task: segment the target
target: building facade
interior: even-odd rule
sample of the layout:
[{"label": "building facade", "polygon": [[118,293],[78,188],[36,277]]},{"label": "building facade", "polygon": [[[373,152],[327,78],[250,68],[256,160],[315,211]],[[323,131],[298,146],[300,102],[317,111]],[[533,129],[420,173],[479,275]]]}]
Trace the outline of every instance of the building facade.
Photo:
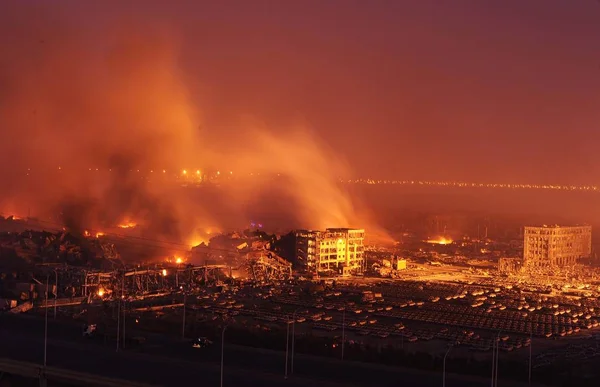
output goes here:
[{"label": "building facade", "polygon": [[364,243],[365,229],[337,228],[329,228],[324,231],[304,230],[299,230],[295,232],[296,242],[295,252],[297,261],[310,272],[317,272],[332,271],[344,275],[362,273],[365,267],[364,252]]},{"label": "building facade", "polygon": [[525,227],[524,232],[524,239],[523,262],[526,267],[541,267],[554,266],[563,267],[572,265],[577,263],[581,259],[591,257],[591,235],[592,231],[591,226],[575,226],[571,227],[549,226],[543,226],[541,227]]}]

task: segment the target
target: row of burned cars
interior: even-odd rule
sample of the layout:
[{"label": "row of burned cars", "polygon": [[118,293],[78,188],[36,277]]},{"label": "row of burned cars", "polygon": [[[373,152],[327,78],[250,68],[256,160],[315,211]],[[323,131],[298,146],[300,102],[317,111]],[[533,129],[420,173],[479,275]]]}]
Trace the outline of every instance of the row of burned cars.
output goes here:
[{"label": "row of burned cars", "polygon": [[291,323],[303,324],[300,332],[312,331],[331,332],[337,336],[346,335],[346,339],[378,339],[392,345],[403,345],[413,342],[439,339],[457,343],[473,350],[489,351],[498,343],[498,349],[510,351],[529,346],[532,338],[565,339],[569,336],[591,332],[599,325],[600,305],[597,299],[546,294],[530,289],[520,289],[516,287],[473,284],[408,281],[389,281],[371,284],[339,283],[324,287],[318,291],[308,291],[305,283],[289,282],[265,285],[245,284],[220,292],[205,290],[195,298],[193,307],[205,318],[228,317],[244,323],[260,325],[265,329],[275,329]]}]

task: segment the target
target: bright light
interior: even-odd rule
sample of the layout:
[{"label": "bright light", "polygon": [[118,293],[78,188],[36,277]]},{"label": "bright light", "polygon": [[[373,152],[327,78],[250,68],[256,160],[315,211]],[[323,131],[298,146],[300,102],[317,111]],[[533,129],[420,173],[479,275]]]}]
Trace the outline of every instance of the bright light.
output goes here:
[{"label": "bright light", "polygon": [[98,238],[105,235],[103,232],[98,232],[95,234],[96,238]]},{"label": "bright light", "polygon": [[187,175],[187,170],[184,169],[182,172],[183,175]]},{"label": "bright light", "polygon": [[220,171],[217,171],[217,175],[220,175]]},{"label": "bright light", "polygon": [[105,293],[103,289],[99,289],[97,293],[99,297],[103,297]]},{"label": "bright light", "polygon": [[120,228],[126,229],[129,228],[134,228],[138,225],[134,222],[127,221],[129,222],[124,222],[124,223],[117,226]]},{"label": "bright light", "polygon": [[162,169],[164,170],[161,172],[166,173],[166,170]]},{"label": "bright light", "polygon": [[90,232],[86,230],[84,232],[84,236],[87,237],[89,237],[90,236]]},{"label": "bright light", "polygon": [[200,170],[196,170],[196,175],[200,175]]},{"label": "bright light", "polygon": [[438,237],[440,238],[426,240],[428,241],[426,242],[432,244],[445,245],[452,244],[453,242],[453,240],[448,238],[442,237]]},{"label": "bright light", "polygon": [[182,258],[178,257],[176,259],[176,263],[179,264],[181,264],[183,262]]},{"label": "bright light", "polygon": [[162,275],[163,277],[167,276],[167,270],[165,269],[162,270]]}]

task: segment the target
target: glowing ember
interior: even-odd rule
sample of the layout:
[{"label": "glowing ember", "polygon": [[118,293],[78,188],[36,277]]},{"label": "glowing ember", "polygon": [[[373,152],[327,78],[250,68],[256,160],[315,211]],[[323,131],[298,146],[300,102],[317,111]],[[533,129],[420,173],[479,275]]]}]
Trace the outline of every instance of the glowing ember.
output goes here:
[{"label": "glowing ember", "polygon": [[427,243],[432,244],[444,245],[448,245],[453,243],[453,240],[449,238],[441,237],[440,238],[432,239],[427,240]]},{"label": "glowing ember", "polygon": [[95,234],[96,238],[97,238],[101,237],[105,235],[103,232],[98,232]]},{"label": "glowing ember", "polygon": [[85,237],[89,237],[91,235],[89,231],[85,230],[83,234],[84,234]]},{"label": "glowing ember", "polygon": [[98,291],[98,293],[97,293],[99,297],[103,297],[105,293],[103,289],[101,287]]},{"label": "glowing ember", "polygon": [[138,225],[136,223],[132,222],[126,222],[117,226],[120,228],[126,229],[129,228],[134,228]]}]

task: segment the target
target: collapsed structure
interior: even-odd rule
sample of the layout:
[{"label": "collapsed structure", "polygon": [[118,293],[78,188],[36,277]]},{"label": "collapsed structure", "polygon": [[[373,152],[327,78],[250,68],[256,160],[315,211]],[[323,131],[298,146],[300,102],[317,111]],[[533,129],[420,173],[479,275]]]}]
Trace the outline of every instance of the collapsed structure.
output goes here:
[{"label": "collapsed structure", "polygon": [[309,272],[335,272],[339,274],[346,275],[363,273],[365,269],[364,248],[365,229],[339,228],[329,228],[324,231],[304,230],[299,230],[295,232],[295,251],[296,261]]},{"label": "collapsed structure", "polygon": [[224,264],[238,275],[251,278],[257,281],[268,281],[276,279],[286,279],[292,276],[292,264],[270,250],[273,237],[263,232],[247,230],[239,233],[234,232],[213,237],[208,244],[202,243],[191,250],[192,261],[206,264]]},{"label": "collapsed structure", "polygon": [[525,227],[524,236],[523,264],[527,268],[542,268],[550,266],[563,267],[571,266],[577,263],[582,259],[591,257],[591,236],[592,230],[591,226],[575,226],[571,227],[549,226],[545,225],[541,227]]}]

